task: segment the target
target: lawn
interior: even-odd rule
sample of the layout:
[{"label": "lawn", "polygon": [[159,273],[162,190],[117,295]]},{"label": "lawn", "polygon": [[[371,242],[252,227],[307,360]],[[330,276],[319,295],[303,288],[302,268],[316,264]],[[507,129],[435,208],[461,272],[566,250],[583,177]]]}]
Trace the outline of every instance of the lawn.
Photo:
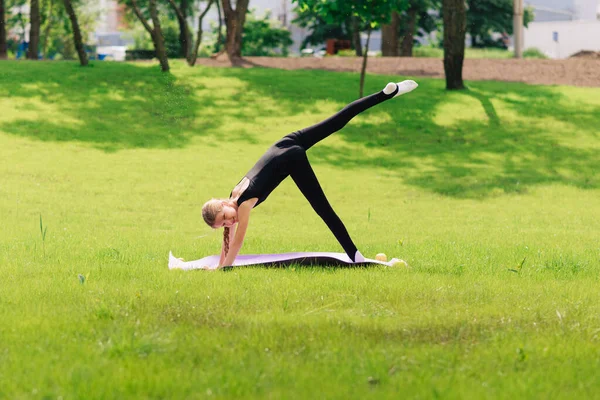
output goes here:
[{"label": "lawn", "polygon": [[[365,257],[381,252],[407,260],[410,268],[247,267],[224,271],[168,271],[168,251],[190,260],[219,252],[221,231],[213,231],[201,222],[200,207],[208,198],[226,196],[267,147],[279,137],[327,117],[358,96],[358,74],[317,71],[190,68],[174,61],[172,76],[144,64],[96,63],[86,70],[70,62],[0,62],[0,399],[204,398],[372,398],[600,398],[600,217],[600,89],[540,86],[499,82],[468,82],[468,92],[446,92],[442,80],[417,78],[419,89],[368,111],[308,153],[326,194]],[[253,213],[243,253],[302,251],[343,251],[290,180],[285,182]],[[366,93],[408,77],[368,75]]]},{"label": "lawn", "polygon": [[[470,59],[478,59],[482,58],[491,59],[506,59],[514,57],[514,52],[505,49],[497,48],[479,48],[467,47],[465,50],[465,58]],[[443,48],[428,46],[418,46],[413,49],[414,57],[424,57],[443,58],[444,56]],[[548,58],[541,51],[536,48],[528,48],[523,53],[523,58]]]}]

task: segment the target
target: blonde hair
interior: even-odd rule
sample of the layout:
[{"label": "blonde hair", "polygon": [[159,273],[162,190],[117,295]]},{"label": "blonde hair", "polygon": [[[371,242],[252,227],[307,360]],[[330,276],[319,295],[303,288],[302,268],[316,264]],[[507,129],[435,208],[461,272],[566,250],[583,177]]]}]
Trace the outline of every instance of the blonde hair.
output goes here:
[{"label": "blonde hair", "polygon": [[204,220],[209,226],[213,227],[216,219],[217,214],[223,210],[223,206],[222,202],[225,200],[219,199],[211,199],[204,204],[202,208],[202,216]]},{"label": "blonde hair", "polygon": [[[214,228],[214,225],[217,214],[223,210],[223,203],[224,199],[211,199],[203,205],[202,210],[202,216],[205,222],[210,226]],[[229,250],[229,234],[230,232],[228,227],[224,227],[223,236],[225,257]]]}]

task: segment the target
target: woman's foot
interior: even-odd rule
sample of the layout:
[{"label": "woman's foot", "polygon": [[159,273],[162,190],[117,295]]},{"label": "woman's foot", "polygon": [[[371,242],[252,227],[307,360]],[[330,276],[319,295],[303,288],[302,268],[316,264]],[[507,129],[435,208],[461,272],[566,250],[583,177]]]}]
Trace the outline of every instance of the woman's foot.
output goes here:
[{"label": "woman's foot", "polygon": [[356,263],[361,263],[366,261],[364,256],[357,250],[355,254],[354,261]]},{"label": "woman's foot", "polygon": [[397,83],[389,82],[383,90],[386,95],[393,94],[397,88],[397,92],[394,97],[407,93],[417,88],[418,84],[412,80],[407,80]]}]

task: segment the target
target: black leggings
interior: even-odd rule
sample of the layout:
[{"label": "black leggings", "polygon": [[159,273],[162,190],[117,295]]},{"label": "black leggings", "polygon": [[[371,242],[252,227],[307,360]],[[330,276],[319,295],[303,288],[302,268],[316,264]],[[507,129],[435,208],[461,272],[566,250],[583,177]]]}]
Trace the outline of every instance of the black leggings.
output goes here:
[{"label": "black leggings", "polygon": [[293,140],[296,146],[304,150],[294,152],[294,161],[290,167],[290,175],[302,193],[307,199],[315,211],[327,225],[352,261],[355,261],[355,256],[357,249],[344,225],[329,203],[307,158],[306,151],[315,144],[342,128],[354,117],[363,111],[393,97],[397,92],[398,88],[394,93],[387,95],[382,91],[360,99],[353,102],[331,117],[315,125],[290,134],[285,137]]}]

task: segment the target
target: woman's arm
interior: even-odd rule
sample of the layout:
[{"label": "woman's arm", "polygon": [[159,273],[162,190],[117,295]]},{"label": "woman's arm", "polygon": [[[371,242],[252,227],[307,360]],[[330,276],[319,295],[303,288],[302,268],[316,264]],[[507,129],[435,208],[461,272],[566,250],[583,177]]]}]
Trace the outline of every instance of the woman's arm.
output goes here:
[{"label": "woman's arm", "polygon": [[[243,244],[249,221],[250,212],[257,201],[250,201],[250,200],[243,203],[238,210],[238,221],[237,228],[233,236],[233,240],[230,240],[229,250],[223,261],[219,263],[219,268],[225,266],[231,266],[234,262]],[[230,233],[233,231],[231,228]]]}]

